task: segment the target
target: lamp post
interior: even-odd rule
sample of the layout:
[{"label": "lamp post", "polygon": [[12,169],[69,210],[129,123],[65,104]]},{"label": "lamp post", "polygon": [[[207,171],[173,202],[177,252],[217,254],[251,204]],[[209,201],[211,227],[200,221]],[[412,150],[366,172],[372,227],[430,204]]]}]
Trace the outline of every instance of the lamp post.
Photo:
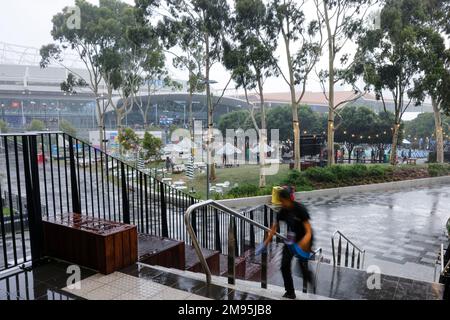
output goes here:
[{"label": "lamp post", "polygon": [[211,152],[210,147],[211,149],[212,132],[210,132],[210,127],[212,127],[212,122],[213,120],[210,114],[212,111],[212,106],[210,90],[210,85],[218,83],[217,81],[209,79],[209,80],[205,79],[199,83],[207,85],[206,86],[207,97],[207,126],[208,130],[207,139],[207,158],[206,175],[207,185],[206,192],[207,200],[211,199],[210,198],[210,168],[211,156]]}]

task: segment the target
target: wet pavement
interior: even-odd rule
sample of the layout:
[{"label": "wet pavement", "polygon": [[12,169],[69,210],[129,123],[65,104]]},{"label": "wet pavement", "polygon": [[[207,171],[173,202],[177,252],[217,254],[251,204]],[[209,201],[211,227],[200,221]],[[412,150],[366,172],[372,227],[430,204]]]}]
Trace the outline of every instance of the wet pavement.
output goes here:
[{"label": "wet pavement", "polygon": [[[18,271],[9,275],[4,275],[0,276],[0,300],[83,300],[83,298],[61,290],[66,286],[69,275],[66,270],[70,265],[69,263],[53,260],[47,260],[41,265],[31,270],[26,270]],[[81,280],[96,274],[96,271],[84,268],[81,268]]]},{"label": "wet pavement", "polygon": [[450,184],[427,188],[413,189],[391,192],[376,192],[308,199],[303,199],[303,203],[308,207],[312,218],[312,223],[315,234],[315,247],[323,247],[325,257],[332,258],[331,237],[336,230],[340,231],[358,246],[366,251],[366,261],[365,266],[374,265],[378,266],[382,273],[411,278],[413,279],[432,282],[433,278],[435,262],[442,243],[447,247],[448,239],[445,229],[445,224],[450,215]]}]

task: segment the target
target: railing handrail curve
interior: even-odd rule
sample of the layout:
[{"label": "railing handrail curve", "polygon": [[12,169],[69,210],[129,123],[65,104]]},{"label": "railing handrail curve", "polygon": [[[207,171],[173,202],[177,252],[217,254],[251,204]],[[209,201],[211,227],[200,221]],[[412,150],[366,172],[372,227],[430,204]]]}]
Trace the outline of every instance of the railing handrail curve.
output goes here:
[{"label": "railing handrail curve", "polygon": [[[185,216],[185,222],[187,230],[192,240],[192,244],[200,261],[205,272],[208,284],[211,283],[212,274],[200,247],[197,236],[196,235],[191,224],[191,216],[193,212],[201,208],[210,206],[223,212],[233,217],[237,218],[246,222],[267,232],[271,232],[271,229],[251,219],[246,217],[238,212],[227,207],[214,200],[208,200],[191,205],[186,211]],[[275,233],[274,237],[275,236],[283,240],[286,240],[286,238],[278,233]]]}]

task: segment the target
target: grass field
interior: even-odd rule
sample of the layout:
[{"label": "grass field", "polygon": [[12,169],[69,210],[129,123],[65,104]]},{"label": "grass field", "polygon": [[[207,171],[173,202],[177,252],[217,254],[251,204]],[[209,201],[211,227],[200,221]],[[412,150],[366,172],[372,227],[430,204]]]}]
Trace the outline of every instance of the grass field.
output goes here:
[{"label": "grass field", "polygon": [[[229,181],[232,187],[236,184],[240,185],[247,184],[259,185],[259,173],[260,167],[257,165],[247,165],[233,168],[216,169],[217,180],[211,184],[214,185],[218,183],[222,183]],[[192,186],[196,192],[196,196],[203,199],[206,199],[206,174],[204,173],[200,174],[197,172],[195,179],[191,181],[187,178],[185,174],[176,174],[169,176],[175,181],[185,181],[190,191]],[[289,171],[289,165],[280,165],[278,174],[271,176],[267,176],[266,179],[267,185],[277,184],[287,178]]]}]

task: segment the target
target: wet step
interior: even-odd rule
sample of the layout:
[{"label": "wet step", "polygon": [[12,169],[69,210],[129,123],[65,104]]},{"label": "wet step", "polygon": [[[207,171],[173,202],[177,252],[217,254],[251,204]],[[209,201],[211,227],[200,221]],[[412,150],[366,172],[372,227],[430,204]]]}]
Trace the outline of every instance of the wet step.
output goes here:
[{"label": "wet step", "polygon": [[170,239],[142,234],[138,234],[138,253],[139,261],[151,265],[159,265],[171,268],[176,268],[184,270],[186,266],[185,261],[185,244],[182,242]]},{"label": "wet step", "polygon": [[[341,300],[442,300],[444,287],[442,284],[426,282],[380,274],[380,288],[369,289],[368,283],[375,283],[368,278],[374,275],[372,273],[368,274],[366,271],[334,266],[328,264],[320,263],[315,290],[310,286],[307,291],[315,294]],[[294,284],[296,288],[302,288],[303,281],[298,263],[293,263],[293,272]],[[272,273],[269,277],[268,282],[274,285],[283,285],[283,280],[280,271]],[[310,270],[315,272],[317,267],[316,262],[310,262]]]},{"label": "wet step", "polygon": [[[285,292],[283,287],[273,285],[269,285],[267,289],[262,289],[260,282],[256,282],[237,279],[235,285],[228,284],[228,280],[226,277],[212,276],[212,284],[209,286],[225,288],[229,290],[233,290],[235,293],[235,300],[253,300],[257,297],[263,300],[285,300],[282,296]],[[206,285],[206,275],[199,273],[195,273],[173,269],[166,268],[158,266],[151,266],[152,269],[169,274],[173,274],[197,281]],[[333,300],[326,297],[315,295],[310,293],[306,294],[296,290],[297,300]],[[237,296],[241,297],[238,299],[236,297]]]},{"label": "wet step", "polygon": [[[236,277],[239,279],[245,279],[246,273],[246,262],[244,258],[242,257],[235,257],[235,267]],[[221,276],[225,276],[226,277],[228,273],[228,256],[221,254],[220,257],[220,273]],[[215,275],[219,275],[219,274],[213,274]]]},{"label": "wet step", "polygon": [[[194,248],[189,245],[185,245],[185,269],[177,268],[181,270],[186,270],[194,272],[203,272],[203,268],[201,264],[197,254]],[[205,258],[209,268],[212,274],[216,275],[220,275],[220,265],[221,263],[220,254],[218,251],[214,251],[202,248],[202,253]]]},{"label": "wet step", "polygon": [[213,284],[207,285],[204,279],[188,276],[193,275],[203,276],[201,274],[188,271],[184,271],[176,269],[171,269],[159,266],[150,266],[140,263],[135,266],[124,269],[121,272],[129,276],[132,276],[140,280],[143,287],[148,286],[165,286],[166,290],[170,290],[175,293],[175,297],[186,297],[180,300],[198,300],[202,299],[225,300],[272,300],[267,297],[217,284]]}]

